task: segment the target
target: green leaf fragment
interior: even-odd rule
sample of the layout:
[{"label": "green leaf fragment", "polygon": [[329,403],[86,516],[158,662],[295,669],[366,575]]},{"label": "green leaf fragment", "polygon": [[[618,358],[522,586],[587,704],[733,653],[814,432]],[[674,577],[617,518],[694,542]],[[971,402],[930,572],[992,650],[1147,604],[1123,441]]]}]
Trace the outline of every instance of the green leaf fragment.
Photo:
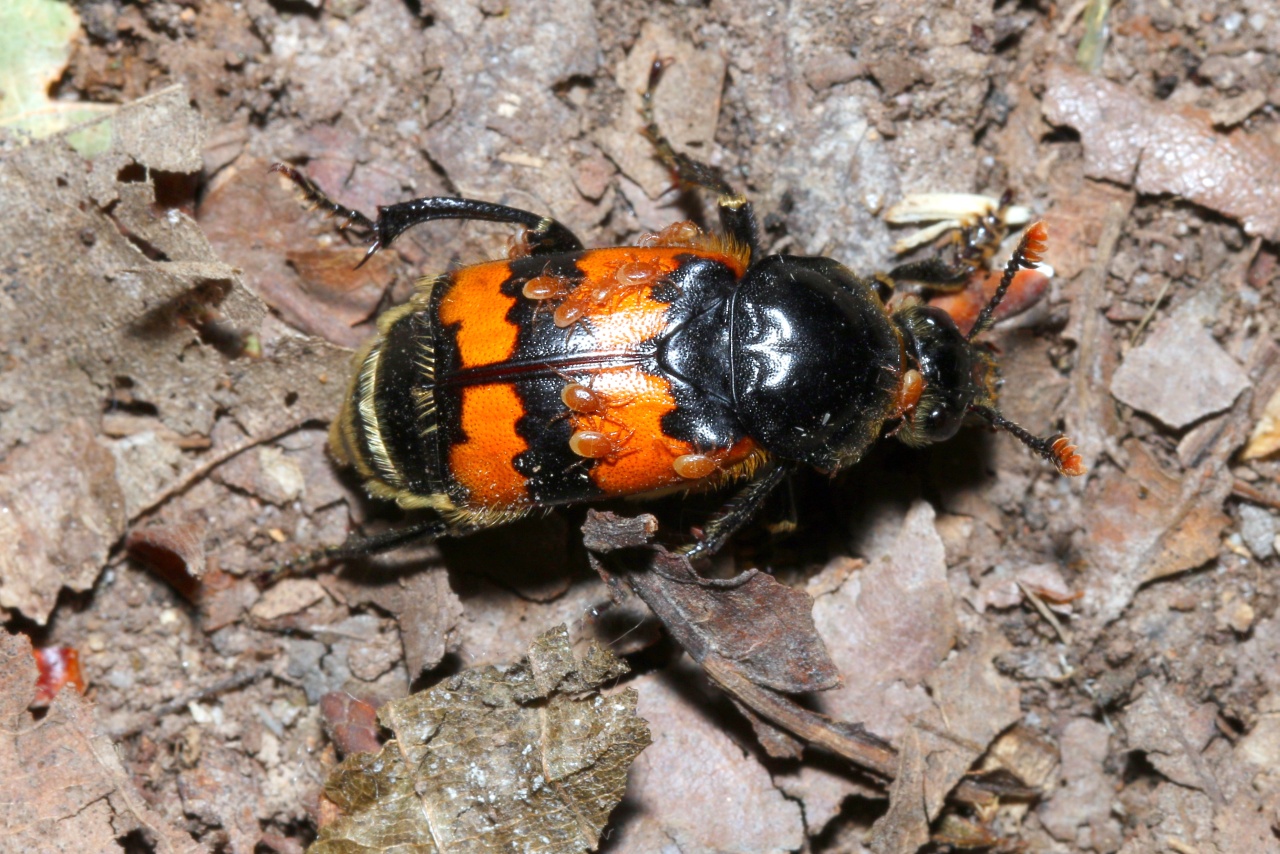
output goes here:
[{"label": "green leaf fragment", "polygon": [[111,124],[106,120],[117,108],[113,105],[54,100],[49,99],[49,88],[63,75],[70,53],[71,43],[80,30],[79,17],[72,7],[58,0],[4,0],[0,5],[0,128],[21,131],[38,140],[81,125],[88,125],[68,135],[67,142],[87,157],[106,150],[111,143]]}]

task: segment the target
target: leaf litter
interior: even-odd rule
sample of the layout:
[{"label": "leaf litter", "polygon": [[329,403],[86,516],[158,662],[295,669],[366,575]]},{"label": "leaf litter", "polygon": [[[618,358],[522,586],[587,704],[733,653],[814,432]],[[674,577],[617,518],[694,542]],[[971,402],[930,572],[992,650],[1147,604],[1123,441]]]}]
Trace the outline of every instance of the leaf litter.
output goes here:
[{"label": "leaf litter", "polygon": [[428,690],[390,703],[379,711],[380,721],[395,735],[378,754],[355,752],[334,769],[325,785],[325,797],[336,805],[341,815],[322,827],[311,853],[377,851],[401,847],[422,852],[507,850],[561,852],[594,850],[610,813],[623,796],[629,765],[650,742],[649,729],[635,712],[637,693],[630,688],[604,696],[599,690],[626,672],[626,665],[603,648],[591,646],[582,658],[575,658],[564,625],[538,639],[522,662],[505,670],[492,667],[463,672]]},{"label": "leaf litter", "polygon": [[[851,18],[821,0],[724,8],[616,3],[604,17],[566,0],[537,22],[526,7],[440,1],[425,20],[403,4],[329,4],[311,16],[257,4],[198,10],[167,4],[90,4],[54,101],[115,100],[110,147],[88,162],[55,137],[0,153],[5,269],[0,271],[0,484],[25,550],[0,567],[0,606],[42,642],[79,648],[101,732],[119,742],[124,782],[147,795],[152,825],[235,850],[300,850],[312,818],[305,806],[337,754],[323,734],[322,698],[344,691],[367,709],[466,668],[506,663],[548,626],[566,622],[579,653],[592,638],[618,642],[642,671],[631,681],[656,733],[605,848],[679,840],[687,850],[911,850],[928,836],[1077,851],[1266,850],[1277,824],[1275,553],[1261,546],[1280,497],[1269,402],[1277,390],[1274,237],[1261,196],[1276,172],[1269,103],[1280,29],[1270,6],[1115,7],[1097,76],[1068,70],[1084,24],[974,3],[933,15],[883,4]],[[836,484],[797,492],[802,536],[773,545],[749,531],[719,568],[743,589],[682,596],[689,583],[641,585],[696,654],[704,674],[669,658],[637,600],[584,571],[573,526],[561,521],[393,556],[267,600],[251,574],[318,544],[340,541],[352,523],[394,524],[327,465],[322,431],[344,386],[347,352],[384,299],[405,294],[415,274],[500,253],[504,236],[482,226],[424,228],[358,276],[344,268],[353,249],[256,171],[272,158],[304,158],[331,190],[363,207],[429,193],[460,192],[554,213],[600,246],[677,219],[655,173],[611,141],[652,44],[679,56],[657,109],[758,202],[769,244],[785,251],[826,251],[862,270],[886,263],[895,236],[878,218],[904,191],[1005,191],[1050,220],[1054,277],[1037,310],[991,338],[1004,354],[1006,411],[1029,426],[1064,420],[1094,469],[1083,491],[1045,475],[1012,444],[970,430],[926,456],[881,452]],[[979,772],[1010,771],[1022,784],[984,790]],[[111,820],[111,796],[65,821]],[[776,606],[756,649],[744,622]],[[40,463],[56,454],[68,476],[58,483]],[[519,45],[557,44],[536,64]],[[698,627],[693,604],[722,614]],[[796,702],[786,690],[825,688]],[[723,808],[728,788],[744,809]]]}]

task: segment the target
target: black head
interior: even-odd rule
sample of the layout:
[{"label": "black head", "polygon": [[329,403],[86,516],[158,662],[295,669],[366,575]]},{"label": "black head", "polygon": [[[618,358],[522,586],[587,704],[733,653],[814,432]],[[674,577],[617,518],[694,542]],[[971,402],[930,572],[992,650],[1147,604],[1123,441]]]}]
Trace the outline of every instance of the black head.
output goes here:
[{"label": "black head", "polygon": [[956,433],[969,412],[987,421],[994,428],[1008,432],[1052,464],[1063,474],[1077,477],[1085,472],[1083,461],[1068,438],[1058,433],[1039,438],[1004,417],[995,407],[997,376],[995,361],[971,342],[994,322],[996,311],[1019,269],[1032,267],[1042,259],[1048,232],[1042,221],[1029,226],[1004,270],[995,293],[979,313],[967,336],[960,332],[951,316],[937,308],[911,303],[899,309],[892,317],[902,334],[905,349],[922,381],[918,399],[902,412],[902,422],[895,432],[908,445],[922,445],[948,439]]},{"label": "black head", "polygon": [[967,413],[975,406],[994,406],[995,364],[988,355],[974,346],[959,330],[951,316],[939,308],[913,303],[897,311],[892,318],[902,333],[910,367],[918,371],[924,383],[918,402],[904,416],[903,423],[895,435],[910,446],[919,446],[949,439],[957,433]]}]

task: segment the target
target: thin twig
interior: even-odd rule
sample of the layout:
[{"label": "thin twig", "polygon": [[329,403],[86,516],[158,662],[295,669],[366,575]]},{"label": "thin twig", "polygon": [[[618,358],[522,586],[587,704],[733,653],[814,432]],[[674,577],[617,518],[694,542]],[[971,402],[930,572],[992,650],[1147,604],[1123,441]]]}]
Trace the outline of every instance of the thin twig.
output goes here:
[{"label": "thin twig", "polygon": [[1038,612],[1051,626],[1059,637],[1060,641],[1069,646],[1072,642],[1072,636],[1069,630],[1062,626],[1056,616],[1043,600],[1026,586],[1022,581],[1015,579],[1016,584]]},{"label": "thin twig", "polygon": [[272,668],[268,665],[263,665],[257,668],[237,674],[205,687],[197,689],[154,708],[141,720],[123,729],[109,732],[108,736],[115,742],[140,733],[153,726],[165,717],[187,708],[189,704],[210,698],[229,691],[233,691],[260,680],[271,674]]}]

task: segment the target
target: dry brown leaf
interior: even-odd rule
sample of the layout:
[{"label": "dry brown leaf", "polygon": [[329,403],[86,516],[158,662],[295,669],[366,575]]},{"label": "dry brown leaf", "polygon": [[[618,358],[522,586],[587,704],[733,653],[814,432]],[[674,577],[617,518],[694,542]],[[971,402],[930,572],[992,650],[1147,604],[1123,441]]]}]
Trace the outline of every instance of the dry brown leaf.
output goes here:
[{"label": "dry brown leaf", "polygon": [[1241,221],[1247,234],[1280,241],[1280,211],[1274,201],[1280,194],[1280,149],[1264,135],[1237,130],[1225,135],[1215,131],[1209,113],[1175,110],[1147,100],[1128,88],[1062,65],[1051,67],[1045,78],[1044,112],[1050,122],[1075,128],[1082,135],[1088,176],[1134,186],[1140,193],[1177,195]]},{"label": "dry brown leaf", "polygon": [[345,692],[330,692],[320,698],[320,707],[326,732],[341,757],[361,752],[374,753],[381,749],[376,709],[372,704]]},{"label": "dry brown leaf", "polygon": [[1173,692],[1159,679],[1152,678],[1145,681],[1143,695],[1124,709],[1123,721],[1129,747],[1144,751],[1152,765],[1165,777],[1178,784],[1199,789],[1220,802],[1224,799],[1218,783],[1202,753],[1208,743],[1217,733],[1216,720],[1219,710],[1213,702],[1193,705]]},{"label": "dry brown leaf", "polygon": [[[13,455],[9,465],[20,468],[27,452],[61,460],[56,484],[28,484],[27,496],[50,509],[48,521],[70,520],[66,542],[22,540],[31,546],[20,572],[4,568],[5,588],[29,587],[32,592],[6,602],[41,622],[60,584],[85,589],[120,536],[121,517],[132,519],[236,453],[308,421],[329,417],[339,401],[349,356],[337,348],[269,329],[264,306],[238,283],[236,271],[216,258],[198,226],[179,209],[158,207],[152,177],[139,181],[129,168],[189,173],[200,168],[201,122],[182,89],[171,89],[120,109],[114,119],[113,147],[89,163],[56,139],[22,148],[0,161],[0,223],[0,253],[13,261],[0,271],[0,410],[0,451],[25,441],[32,450]],[[65,425],[96,424],[103,410],[117,404],[154,410],[157,427],[109,441],[95,440],[90,429]],[[243,356],[234,343],[258,334],[265,356],[256,360]],[[70,429],[74,450],[46,447]],[[86,516],[84,502],[98,501],[100,509]]]},{"label": "dry brown leaf", "polygon": [[378,754],[354,753],[332,772],[324,793],[344,814],[323,829],[309,850],[315,854],[385,850],[392,848],[430,852],[522,850],[536,852],[593,851],[609,814],[622,798],[629,765],[650,742],[649,729],[635,713],[636,693],[632,688],[606,697],[599,688],[627,671],[625,664],[594,644],[582,659],[574,659],[564,625],[541,636],[522,663],[506,669],[488,667],[464,672],[427,691],[387,704],[378,715],[395,736]]},{"label": "dry brown leaf", "polygon": [[[827,690],[840,684],[839,674],[814,626],[813,601],[806,592],[786,587],[769,576],[759,572],[727,585],[709,584],[694,572],[686,558],[658,549],[649,548],[617,553],[619,561],[629,566],[628,583],[660,619],[681,647],[699,663],[712,654],[730,663],[745,678],[758,685],[789,693]],[[635,544],[637,521],[590,510],[583,538],[597,550],[622,549]],[[593,551],[591,565],[604,575],[609,574]],[[652,525],[640,522],[639,529],[652,531]]]},{"label": "dry brown leaf", "polygon": [[1105,772],[1104,763],[1109,755],[1109,731],[1105,725],[1086,718],[1077,718],[1066,725],[1060,739],[1061,767],[1060,775],[1061,785],[1038,809],[1038,814],[1046,829],[1059,840],[1098,850],[1113,850],[1120,838],[1120,824],[1112,814],[1114,799],[1115,780]]},{"label": "dry brown leaf", "polygon": [[0,631],[0,848],[12,851],[124,851],[117,839],[137,828],[163,854],[204,852],[205,848],[151,810],[125,771],[112,743],[100,731],[89,703],[75,691],[60,691],[45,717],[36,722],[27,711],[36,687],[36,669],[28,639]]},{"label": "dry brown leaf", "polygon": [[1166,473],[1141,443],[1130,441],[1123,446],[1131,461],[1126,472],[1112,471],[1101,474],[1088,485],[1083,522],[1086,534],[1085,551],[1089,561],[1082,602],[1086,610],[1109,622],[1121,613],[1141,584],[1200,566],[1218,555],[1220,533],[1231,521],[1219,509],[1231,487],[1230,480],[1214,470],[1203,478],[1176,477]]},{"label": "dry brown leaf", "polygon": [[840,672],[850,675],[844,687],[820,696],[819,709],[835,718],[864,724],[870,731],[893,742],[908,728],[908,720],[931,705],[922,683],[945,659],[958,639],[954,597],[947,581],[944,547],[933,526],[934,514],[931,505],[921,502],[912,507],[890,552],[876,559],[846,581],[835,594],[819,597],[814,606],[814,619]]},{"label": "dry brown leaf", "polygon": [[656,740],[636,762],[622,811],[628,817],[610,840],[610,854],[644,854],[671,849],[688,852],[731,851],[746,854],[771,854],[800,848],[805,828],[798,805],[778,791],[765,768],[731,738],[722,725],[706,713],[707,694],[689,688],[701,681],[695,669],[686,663],[665,673],[646,675],[635,682],[639,696],[638,711],[651,724]]},{"label": "dry brown leaf", "polygon": [[[815,697],[815,706],[835,718],[860,724],[901,749],[908,737],[917,740],[925,766],[917,796],[930,821],[937,817],[949,792],[1000,732],[1017,721],[1021,713],[1017,685],[997,673],[992,660],[1010,647],[998,632],[988,631],[971,637],[960,651],[951,652],[959,637],[954,600],[947,578],[943,543],[935,530],[933,509],[921,501],[910,509],[891,550],[851,577],[833,593],[819,598],[814,609],[816,622],[847,682],[842,688]],[[830,803],[840,800],[833,793],[865,794],[858,784],[815,767],[804,767],[788,778],[787,790],[803,799],[817,827],[829,818]]]},{"label": "dry brown leaf", "polygon": [[1111,391],[1114,396],[1129,406],[1152,415],[1173,429],[1181,429],[1203,418],[1226,410],[1250,384],[1246,374],[1190,312],[1178,312],[1158,323],[1144,342],[1126,355],[1112,378]]},{"label": "dry brown leaf", "polygon": [[1240,455],[1243,460],[1255,459],[1271,455],[1280,449],[1280,390],[1277,390],[1268,401],[1262,414],[1252,432],[1246,446]]},{"label": "dry brown leaf", "polygon": [[688,569],[687,563],[675,559],[662,563],[660,570],[632,576],[629,580],[639,596],[656,612],[684,649],[697,660],[712,653],[732,663],[736,670],[756,684],[787,693],[828,690],[842,684],[837,670],[813,624],[812,601],[806,593],[785,586],[761,572],[740,585],[729,589],[706,588],[695,581],[691,574],[683,577],[677,574]]},{"label": "dry brown leaf", "polygon": [[925,678],[935,706],[930,713],[915,722],[929,737],[922,740],[927,766],[925,778],[925,806],[931,821],[940,814],[947,796],[998,735],[1021,718],[1020,691],[1016,684],[996,671],[992,660],[1011,648],[1005,637],[992,628],[968,640],[969,644]]},{"label": "dry brown leaf", "polygon": [[116,463],[111,451],[95,438],[85,421],[76,419],[12,452],[0,465],[0,542],[7,544],[0,551],[0,607],[15,609],[41,625],[49,618],[63,586],[78,592],[92,587],[111,547],[123,533],[125,523],[123,494],[115,477]]},{"label": "dry brown leaf", "polygon": [[131,555],[141,560],[191,602],[203,604],[205,590],[202,584],[207,568],[205,541],[208,526],[204,519],[197,518],[181,523],[149,525],[129,531],[125,544]]},{"label": "dry brown leaf", "polygon": [[[448,572],[440,565],[406,575],[377,572],[354,578],[346,576],[325,579],[326,589],[340,596],[346,604],[373,603],[395,617],[401,638],[406,666],[411,682],[424,672],[437,666],[448,652],[456,651],[458,643],[458,626],[464,615],[463,604],[450,586]],[[439,558],[433,549],[430,557]]]}]

